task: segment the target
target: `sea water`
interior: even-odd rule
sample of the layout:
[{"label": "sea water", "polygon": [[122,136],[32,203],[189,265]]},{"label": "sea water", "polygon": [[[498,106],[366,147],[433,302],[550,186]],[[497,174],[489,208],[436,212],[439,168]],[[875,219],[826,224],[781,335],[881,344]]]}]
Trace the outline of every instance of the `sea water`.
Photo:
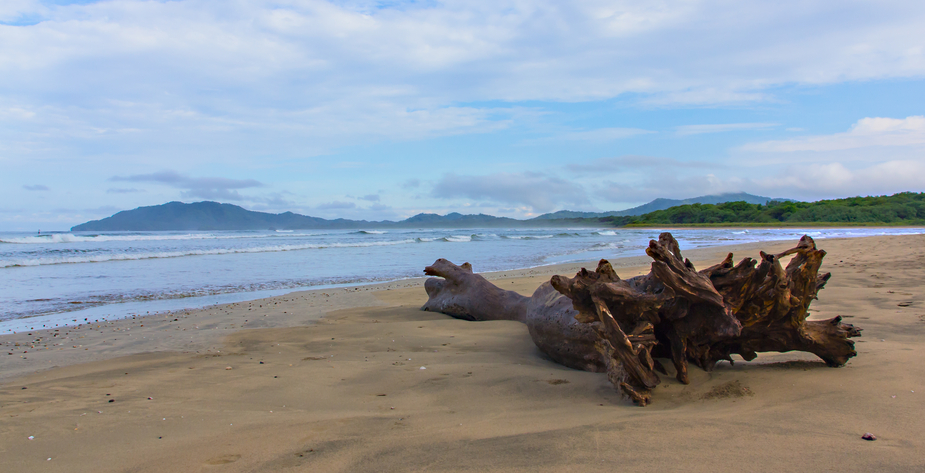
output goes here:
[{"label": "sea water", "polygon": [[[661,229],[472,229],[408,229],[174,232],[70,232],[39,234],[0,232],[0,333],[108,318],[116,318],[157,311],[174,310],[267,297],[297,290],[382,282],[423,276],[423,268],[441,257],[457,263],[469,261],[477,272],[508,270],[553,264],[642,255],[650,239],[656,239]],[[784,229],[685,229],[672,231],[682,249],[773,240],[797,240],[806,233],[817,239],[824,238],[925,233],[921,228],[788,228]]]}]

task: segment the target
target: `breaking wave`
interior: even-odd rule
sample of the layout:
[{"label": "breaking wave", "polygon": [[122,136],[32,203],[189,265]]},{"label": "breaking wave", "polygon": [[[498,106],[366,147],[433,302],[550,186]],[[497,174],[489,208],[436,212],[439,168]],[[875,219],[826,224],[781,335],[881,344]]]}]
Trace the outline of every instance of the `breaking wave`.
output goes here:
[{"label": "breaking wave", "polygon": [[51,256],[31,258],[18,258],[7,260],[0,260],[0,268],[13,267],[36,266],[63,264],[92,263],[114,261],[173,258],[192,256],[236,254],[247,253],[266,253],[331,248],[369,247],[397,245],[415,243],[416,239],[406,239],[393,241],[375,242],[340,243],[321,243],[290,245],[279,245],[244,248],[226,248],[196,249],[177,251],[145,252],[133,253],[111,253],[88,255]]},{"label": "breaking wave", "polygon": [[68,233],[60,233],[22,237],[0,238],[0,243],[17,244],[49,244],[82,243],[116,242],[121,241],[129,242],[136,241],[173,241],[196,240],[222,240],[268,238],[288,238],[300,236],[316,236],[317,234],[300,233],[296,234],[291,231],[276,231],[286,234],[282,235],[272,234],[257,234],[218,235],[210,233],[197,233],[166,235],[147,235],[143,234],[125,235],[79,235]]},{"label": "breaking wave", "polygon": [[472,235],[450,235],[452,236],[448,236],[438,239],[446,242],[468,242],[472,241]]},{"label": "breaking wave", "polygon": [[538,240],[545,239],[554,238],[554,235],[506,235],[501,237],[505,239],[524,240]]}]

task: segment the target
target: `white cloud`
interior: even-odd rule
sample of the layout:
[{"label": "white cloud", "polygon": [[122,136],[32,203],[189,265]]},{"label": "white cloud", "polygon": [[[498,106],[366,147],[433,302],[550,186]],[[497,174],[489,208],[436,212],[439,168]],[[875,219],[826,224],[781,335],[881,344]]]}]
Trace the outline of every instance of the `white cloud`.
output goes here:
[{"label": "white cloud", "polygon": [[[453,169],[460,173],[440,182],[451,185],[470,182],[481,192],[453,187],[443,198],[503,203],[508,210],[590,205],[596,198],[583,181],[563,180],[555,172],[492,174],[504,163],[531,160],[530,169],[544,169],[554,158],[503,147],[524,137],[610,146],[603,154],[646,153],[672,154],[670,149],[640,150],[638,140],[616,141],[658,128],[648,123],[607,122],[619,108],[684,108],[665,123],[758,122],[765,118],[740,118],[698,118],[690,110],[735,104],[780,106],[779,88],[925,77],[925,2],[841,2],[814,0],[759,2],[587,0],[582,1],[450,0],[429,2],[356,0],[255,0],[232,2],[118,0],[76,3],[0,0],[0,173],[0,187],[21,191],[21,182],[43,182],[55,190],[42,197],[70,194],[142,204],[179,194],[233,198],[278,208],[290,204],[249,188],[151,185],[145,192],[106,195],[105,187],[88,188],[98,169],[129,177],[162,168],[203,175],[257,176],[272,189],[296,190],[304,210],[334,196],[361,195],[386,187],[390,205],[409,207],[420,183]],[[853,177],[859,161],[869,168],[885,160],[914,163],[921,158],[922,132],[912,117],[896,121],[872,118],[843,133],[757,143],[732,151],[756,162],[842,164]],[[735,179],[715,169],[680,170],[682,156],[662,163],[678,175],[652,184],[633,162],[596,162],[588,155],[586,167],[571,169],[581,180],[596,169],[617,174],[641,193],[660,188],[701,194],[734,187]],[[454,138],[378,153],[377,144],[497,132],[484,143],[492,152],[460,159],[472,143]],[[723,123],[678,128],[679,135],[758,128],[759,123]],[[481,173],[500,188],[492,190],[465,176]],[[889,157],[861,154],[860,149],[890,150]],[[706,157],[716,150],[692,149],[689,156]],[[367,163],[352,169],[332,169],[338,164]],[[536,192],[548,185],[549,197]],[[343,211],[373,211],[361,206]]]},{"label": "white cloud", "polygon": [[782,193],[786,196],[794,195],[804,199],[811,199],[854,196],[859,195],[881,195],[907,191],[920,192],[925,191],[925,161],[891,160],[873,165],[850,168],[840,163],[814,164],[802,166],[794,166],[775,176],[759,178],[752,182],[753,188]]},{"label": "white cloud", "polygon": [[681,175],[668,173],[661,175],[647,177],[643,179],[630,181],[602,181],[594,192],[595,196],[614,203],[644,203],[659,198],[683,199],[705,195],[713,195],[732,192],[752,192],[748,187],[748,182],[738,178],[719,177],[711,173],[705,174]]},{"label": "white cloud", "polygon": [[786,153],[804,151],[824,152],[846,150],[869,147],[899,147],[925,144],[925,116],[918,115],[900,119],[876,117],[859,119],[848,132],[825,135],[820,135],[784,140],[768,141],[744,145],[738,150],[743,151],[769,153]]},{"label": "white cloud", "polygon": [[767,93],[757,92],[744,92],[731,88],[718,89],[708,85],[677,91],[672,90],[664,91],[657,91],[655,95],[642,100],[643,104],[658,106],[674,106],[678,105],[701,106],[730,105],[760,102],[769,102],[774,101],[773,96]]},{"label": "white cloud", "polygon": [[626,128],[613,127],[609,128],[604,128],[582,131],[576,131],[565,133],[560,136],[561,139],[572,141],[593,142],[604,142],[626,138],[642,134],[655,133],[651,131],[635,128]]},{"label": "white cloud", "polygon": [[333,201],[320,204],[315,207],[318,210],[335,210],[352,209],[356,208],[356,204],[352,202],[337,201]]},{"label": "white cloud", "polygon": [[541,138],[524,140],[520,143],[526,145],[545,144],[558,141],[568,141],[595,144],[604,143],[627,138],[639,135],[656,133],[652,131],[636,128],[611,127],[586,130],[568,131],[556,133],[552,133],[548,136]]},{"label": "white cloud", "polygon": [[[300,135],[322,140],[321,147],[352,143],[357,135],[399,140],[496,130],[506,126],[516,113],[497,104],[521,101],[579,101],[607,99],[634,92],[645,103],[710,105],[774,100],[770,87],[786,84],[813,84],[925,75],[925,38],[920,33],[925,7],[921,2],[845,3],[790,1],[766,3],[587,1],[583,2],[450,0],[438,3],[395,2],[384,6],[373,2],[280,1],[222,2],[175,1],[171,2],[118,1],[46,7],[35,1],[5,1],[0,18],[33,17],[43,20],[35,25],[0,27],[0,89],[15,90],[18,104],[6,114],[32,114],[33,132],[147,130],[156,135],[176,135],[191,127],[199,132],[228,133],[245,130],[266,134]],[[616,139],[623,131],[577,132],[572,139]]]},{"label": "white cloud", "polygon": [[[631,156],[596,160],[584,165],[572,165],[568,168],[579,173],[596,175],[597,184],[586,184],[592,197],[615,203],[631,203],[646,202],[659,197],[682,199],[696,196],[732,192],[746,192],[763,196],[813,200],[861,195],[880,195],[908,191],[925,192],[925,154],[921,147],[906,147],[908,153],[891,153],[883,151],[891,148],[874,146],[868,154],[843,156],[844,150],[827,154],[827,160],[809,160],[803,147],[798,147],[801,151],[772,153],[777,161],[750,162],[740,159],[725,166],[695,163],[686,166],[667,158],[651,160],[661,172],[657,174],[645,173],[646,160]],[[914,133],[919,129],[919,118],[911,117],[905,120],[864,119],[851,129],[852,140],[859,136],[872,137],[874,143],[882,143],[884,135]],[[905,143],[916,142],[910,138]]]},{"label": "white cloud", "polygon": [[108,188],[105,193],[112,194],[127,194],[143,192],[145,191],[134,188]]},{"label": "white cloud", "polygon": [[615,173],[637,172],[643,169],[652,168],[672,169],[691,168],[702,168],[709,165],[705,162],[686,162],[664,157],[637,155],[624,155],[624,156],[600,158],[579,163],[571,163],[565,166],[567,170],[580,174],[592,174],[597,175]]},{"label": "white cloud", "polygon": [[421,186],[421,180],[416,178],[412,178],[405,181],[401,184],[401,188],[406,189],[415,189]]},{"label": "white cloud", "polygon": [[12,23],[17,22],[29,16],[46,13],[47,9],[37,0],[5,0],[0,3],[0,22],[5,22]]},{"label": "white cloud", "polygon": [[153,173],[127,176],[114,176],[108,180],[113,181],[140,182],[153,182],[184,190],[180,194],[185,198],[196,198],[214,200],[230,200],[235,201],[248,200],[249,198],[240,194],[237,190],[264,186],[264,184],[253,179],[233,179],[217,177],[194,178],[172,171],[167,170]]},{"label": "white cloud", "polygon": [[13,120],[28,120],[34,118],[37,114],[33,111],[18,107],[12,106],[14,107],[6,107],[0,108],[0,119]]},{"label": "white cloud", "polygon": [[726,124],[709,124],[685,125],[676,127],[676,135],[683,136],[711,133],[717,133],[733,131],[752,130],[763,130],[778,126],[774,123],[730,123]]},{"label": "white cloud", "polygon": [[676,172],[641,179],[623,180],[604,180],[593,189],[592,195],[610,202],[619,203],[635,203],[646,202],[659,197],[681,199],[704,195],[712,195],[731,192],[743,192],[775,198],[790,198],[809,201],[827,198],[836,198],[860,195],[881,195],[907,191],[925,192],[925,160],[892,160],[876,163],[867,163],[851,166],[840,163],[814,163],[790,165],[783,168],[771,168],[747,177],[740,177],[727,173]]},{"label": "white cloud", "polygon": [[522,173],[500,173],[476,176],[451,173],[443,176],[434,186],[431,195],[438,198],[447,199],[463,198],[477,200],[487,200],[504,204],[525,205],[538,212],[547,212],[566,205],[586,207],[590,204],[584,189],[580,185],[564,179],[535,172],[524,172]]}]

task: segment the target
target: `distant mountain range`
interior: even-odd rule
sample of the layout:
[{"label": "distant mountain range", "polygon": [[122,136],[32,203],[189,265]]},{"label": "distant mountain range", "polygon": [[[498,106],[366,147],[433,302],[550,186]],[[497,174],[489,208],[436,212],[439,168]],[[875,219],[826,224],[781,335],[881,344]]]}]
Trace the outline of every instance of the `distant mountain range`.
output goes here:
[{"label": "distant mountain range", "polygon": [[519,220],[505,217],[496,217],[484,214],[466,215],[455,213],[444,215],[422,213],[401,221],[374,221],[339,219],[330,220],[287,212],[279,214],[251,211],[235,205],[207,201],[194,203],[170,202],[162,205],[143,207],[119,212],[107,218],[88,222],[72,227],[71,231],[205,231],[228,230],[307,229],[417,228],[506,227],[527,227],[560,226],[583,224],[594,225],[596,219],[603,217],[639,215],[676,206],[695,203],[710,204],[737,201],[743,201],[754,204],[764,204],[772,200],[784,201],[789,199],[774,199],[742,193],[698,197],[684,200],[658,199],[638,207],[621,211],[603,212],[586,212],[562,211],[546,214],[527,220]]},{"label": "distant mountain range", "polygon": [[625,210],[604,212],[599,213],[593,212],[561,211],[540,215],[534,219],[561,219],[584,218],[594,218],[618,216],[635,216],[682,205],[688,205],[697,203],[704,204],[715,204],[729,202],[743,201],[748,203],[765,205],[770,201],[792,201],[792,199],[763,197],[745,193],[726,193],[715,195],[709,195],[680,200],[672,199],[658,198],[646,204]]}]

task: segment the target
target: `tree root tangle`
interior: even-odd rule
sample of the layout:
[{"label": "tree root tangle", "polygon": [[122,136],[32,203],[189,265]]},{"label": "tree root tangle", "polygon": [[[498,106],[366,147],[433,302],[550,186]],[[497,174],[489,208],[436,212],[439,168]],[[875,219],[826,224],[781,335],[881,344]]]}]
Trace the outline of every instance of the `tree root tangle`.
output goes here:
[{"label": "tree root tangle", "polygon": [[[554,276],[528,297],[499,288],[474,272],[468,263],[458,266],[442,258],[424,270],[427,275],[442,277],[428,279],[424,285],[429,298],[421,310],[434,311],[467,320],[517,320],[525,323],[536,345],[554,361],[572,368],[606,373],[614,386],[641,407],[651,402],[653,388],[661,382],[657,372],[668,374],[658,359],[671,359],[680,382],[689,385],[688,367],[690,363],[710,372],[719,360],[732,361],[733,353],[750,362],[760,352],[806,351],[815,354],[832,367],[841,366],[857,354],[850,338],[861,335],[861,329],[841,322],[841,316],[826,320],[806,320],[809,306],[829,279],[830,273],[818,274],[826,251],[817,249],[811,237],[803,236],[796,247],[776,255],[760,252],[760,261],[748,257],[734,265],[732,252],[719,264],[697,271],[689,260],[683,258],[678,243],[670,233],[664,233],[645,250],[653,260],[650,273],[622,281],[607,260],[601,260],[594,272],[582,268],[573,278]],[[792,255],[785,269],[779,259]]]}]

